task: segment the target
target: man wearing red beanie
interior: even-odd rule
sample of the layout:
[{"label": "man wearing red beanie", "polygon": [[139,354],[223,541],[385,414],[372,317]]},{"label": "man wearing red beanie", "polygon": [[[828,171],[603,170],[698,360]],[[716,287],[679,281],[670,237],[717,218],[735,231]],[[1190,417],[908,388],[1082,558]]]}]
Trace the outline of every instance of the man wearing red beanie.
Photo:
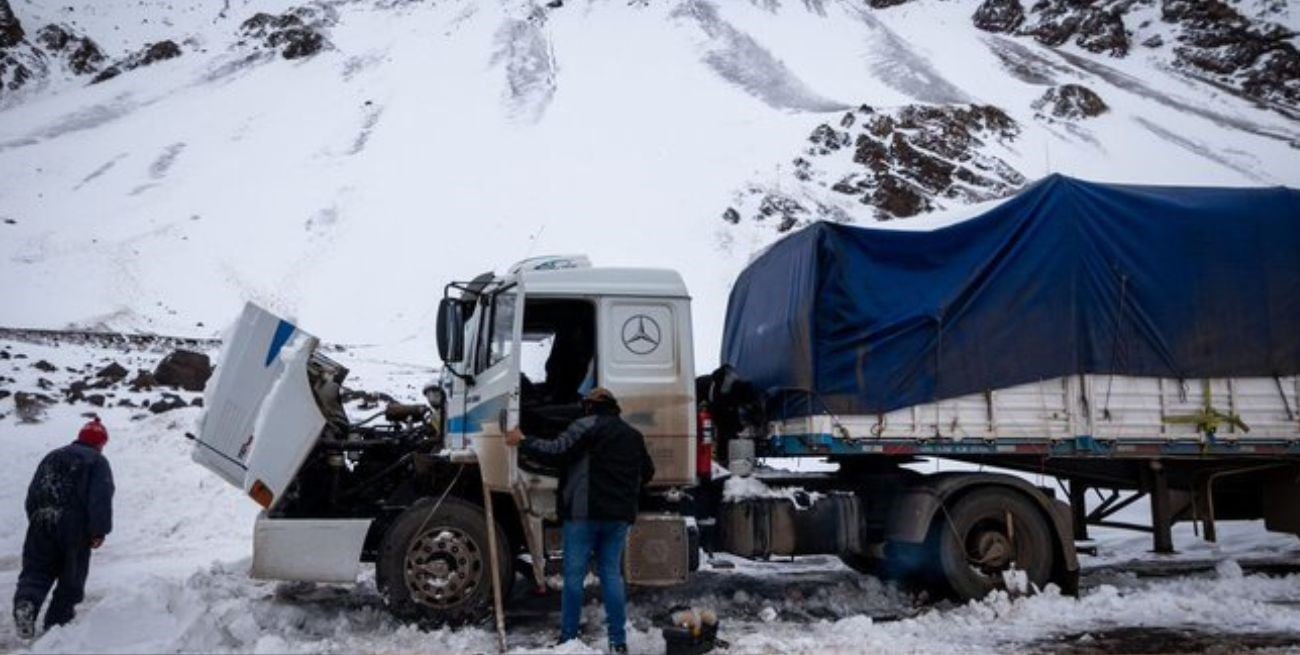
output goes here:
[{"label": "man wearing red beanie", "polygon": [[54,590],[44,620],[45,628],[69,623],[75,615],[75,605],[83,599],[84,586],[89,567],[90,551],[99,547],[111,530],[114,485],[108,460],[100,453],[108,440],[108,432],[97,417],[80,429],[76,442],[48,453],[38,466],[28,490],[25,507],[29,523],[22,555],[22,568],[15,593],[13,613],[19,637],[26,640],[34,637],[37,614],[53,586]]}]

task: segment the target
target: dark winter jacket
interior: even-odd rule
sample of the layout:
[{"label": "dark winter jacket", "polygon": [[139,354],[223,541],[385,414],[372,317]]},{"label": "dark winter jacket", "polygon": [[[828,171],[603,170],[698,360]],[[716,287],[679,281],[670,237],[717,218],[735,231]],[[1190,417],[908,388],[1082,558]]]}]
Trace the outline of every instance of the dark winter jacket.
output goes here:
[{"label": "dark winter jacket", "polygon": [[85,444],[76,442],[48,453],[38,467],[29,487],[26,502],[28,522],[68,539],[88,539],[108,535],[112,528],[112,500],[114,485],[109,461],[97,450]]},{"label": "dark winter jacket", "polygon": [[563,433],[553,440],[525,438],[520,447],[531,453],[560,460],[561,472],[559,483],[559,512],[561,520],[605,520],[634,522],[638,511],[638,501],[642,489],[654,476],[654,467],[641,433],[615,414],[593,414],[577,419]]}]

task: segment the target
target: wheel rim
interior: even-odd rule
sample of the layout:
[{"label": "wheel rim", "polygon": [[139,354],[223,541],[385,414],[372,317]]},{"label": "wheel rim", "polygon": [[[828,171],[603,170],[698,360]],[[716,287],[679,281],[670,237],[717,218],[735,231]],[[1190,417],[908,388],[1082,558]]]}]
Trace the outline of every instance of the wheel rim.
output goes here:
[{"label": "wheel rim", "polygon": [[483,569],[482,552],[477,543],[462,530],[449,527],[436,527],[425,532],[412,541],[405,558],[405,581],[412,599],[421,604],[440,609],[456,605],[468,598],[477,590]]},{"label": "wheel rim", "polygon": [[1005,522],[990,517],[986,517],[975,522],[966,533],[964,544],[968,563],[975,572],[994,583],[1001,583],[1001,574],[1017,563],[1018,556],[1017,539],[1008,528]]}]

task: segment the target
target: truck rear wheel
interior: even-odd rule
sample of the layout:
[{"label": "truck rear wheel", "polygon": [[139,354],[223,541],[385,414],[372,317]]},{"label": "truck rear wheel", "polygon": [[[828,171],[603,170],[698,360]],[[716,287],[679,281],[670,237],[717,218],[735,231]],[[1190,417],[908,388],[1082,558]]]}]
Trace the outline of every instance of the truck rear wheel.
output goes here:
[{"label": "truck rear wheel", "polygon": [[951,592],[960,599],[979,599],[995,589],[1006,588],[1003,573],[1013,568],[1025,573],[1031,583],[1041,588],[1050,580],[1053,567],[1054,549],[1050,528],[1042,514],[1030,501],[1013,490],[996,488],[975,489],[961,498],[949,509],[940,511],[936,518],[937,541],[936,546],[943,575]]},{"label": "truck rear wheel", "polygon": [[[492,588],[486,518],[483,508],[464,500],[447,497],[436,507],[434,499],[424,499],[406,510],[395,519],[385,534],[376,564],[376,583],[386,605],[398,617],[432,625],[455,625],[482,620],[492,609]],[[500,572],[504,594],[513,580],[508,543],[500,525],[496,526]]]}]

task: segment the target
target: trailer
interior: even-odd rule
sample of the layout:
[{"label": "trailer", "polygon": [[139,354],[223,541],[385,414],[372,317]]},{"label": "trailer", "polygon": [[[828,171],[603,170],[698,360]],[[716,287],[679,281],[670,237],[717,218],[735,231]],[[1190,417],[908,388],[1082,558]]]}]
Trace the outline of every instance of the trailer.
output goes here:
[{"label": "trailer", "polygon": [[[629,537],[624,569],[631,585],[682,585],[700,565],[700,551],[756,558],[832,553],[854,568],[964,600],[1004,587],[1013,569],[1035,586],[1075,590],[1078,568],[1075,544],[1093,524],[1150,530],[1156,551],[1172,551],[1171,524],[1195,520],[1212,540],[1217,520],[1262,518],[1268,530],[1300,534],[1300,195],[1291,189],[1195,189],[1097,185],[1054,175],[982,216],[943,230],[906,233],[817,223],[775,244],[739,275],[729,302],[719,368],[696,377],[690,296],[679,274],[666,270],[593,267],[583,256],[540,257],[445,287],[436,325],[443,377],[425,390],[425,405],[388,407],[383,424],[350,422],[338,398],[347,371],[321,353],[318,338],[250,303],[232,329],[207,394],[193,457],[265,507],[254,528],[253,575],[277,580],[355,581],[361,562],[373,562],[384,601],[397,615],[434,624],[474,620],[489,610],[493,571],[507,588],[518,576],[541,588],[561,557],[554,472],[505,445],[510,430],[551,438],[580,415],[580,393],[598,384],[618,395],[625,419],[644,433],[656,469]],[[921,475],[906,466],[928,456],[1033,473],[1064,481],[1060,489],[1037,487],[1018,475],[972,471]],[[768,458],[821,458],[835,466],[825,473],[785,474],[761,466]],[[1125,526],[1112,520],[1116,511],[1144,499],[1152,504],[1151,526]],[[789,493],[742,493],[776,486]]]}]

